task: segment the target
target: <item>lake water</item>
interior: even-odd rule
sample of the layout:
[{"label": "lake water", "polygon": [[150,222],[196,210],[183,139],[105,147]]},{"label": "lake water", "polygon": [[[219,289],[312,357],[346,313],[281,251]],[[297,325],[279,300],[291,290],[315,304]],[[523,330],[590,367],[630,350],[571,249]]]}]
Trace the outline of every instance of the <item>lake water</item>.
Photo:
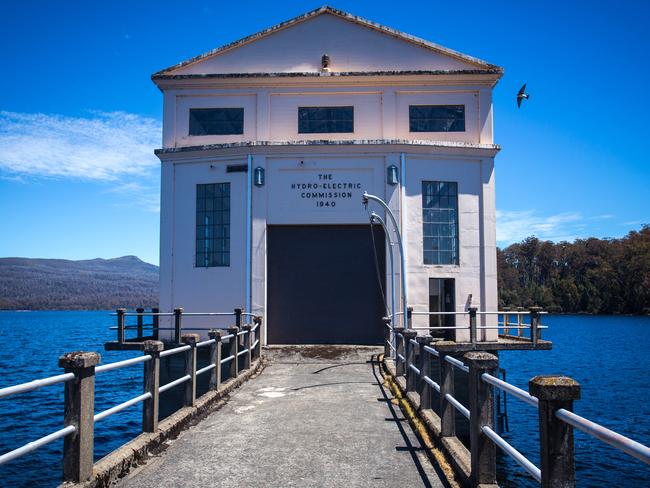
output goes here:
[{"label": "lake water", "polygon": [[[550,326],[543,337],[554,342],[553,351],[503,352],[500,357],[502,367],[506,368],[508,381],[526,390],[529,379],[535,375],[559,373],[573,377],[582,384],[582,399],[575,403],[576,412],[650,446],[650,352],[650,317],[634,317],[544,316],[544,324]],[[63,353],[75,350],[99,351],[103,362],[111,362],[139,355],[134,352],[105,352],[103,346],[104,342],[115,339],[115,332],[108,329],[115,322],[108,312],[0,312],[0,387],[7,386],[60,373],[56,359]],[[0,454],[62,428],[62,384],[0,400]],[[582,487],[615,487],[644,488],[650,485],[650,467],[577,431],[575,436],[578,485]],[[60,480],[62,441],[58,441],[0,467],[0,487],[56,486]],[[96,411],[101,411],[141,393],[142,367],[131,367],[97,375]],[[518,449],[539,465],[536,411],[516,398],[508,397],[509,432],[502,435]],[[135,406],[112,416],[96,424],[96,460],[140,433],[141,407]],[[499,457],[500,485],[507,488],[539,486],[508,458]]]}]

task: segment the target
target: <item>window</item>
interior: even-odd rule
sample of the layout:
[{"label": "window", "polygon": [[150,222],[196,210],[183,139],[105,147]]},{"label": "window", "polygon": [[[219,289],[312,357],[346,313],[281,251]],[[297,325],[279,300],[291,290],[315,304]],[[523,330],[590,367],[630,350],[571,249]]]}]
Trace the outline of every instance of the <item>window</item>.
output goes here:
[{"label": "window", "polygon": [[458,237],[457,226],[458,194],[456,182],[437,182],[423,181],[422,186],[423,230],[424,240],[423,244],[424,254],[424,264],[458,264]]},{"label": "window", "polygon": [[410,132],[465,132],[465,109],[464,105],[409,105],[409,116]]},{"label": "window", "polygon": [[342,107],[298,107],[298,133],[353,133],[353,120],[354,106],[344,106]]},{"label": "window", "polygon": [[216,183],[214,184],[197,184],[196,192],[196,267],[230,266],[230,183]]},{"label": "window", "polygon": [[189,114],[189,135],[195,136],[212,135],[228,135],[243,134],[244,122],[244,108],[207,108],[205,109],[190,109]]}]

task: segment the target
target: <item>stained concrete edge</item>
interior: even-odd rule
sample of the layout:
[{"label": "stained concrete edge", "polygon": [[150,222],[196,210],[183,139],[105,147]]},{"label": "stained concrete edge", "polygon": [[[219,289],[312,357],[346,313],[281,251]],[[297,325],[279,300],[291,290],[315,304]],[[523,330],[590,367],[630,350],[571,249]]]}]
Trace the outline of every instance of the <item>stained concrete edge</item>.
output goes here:
[{"label": "stained concrete edge", "polygon": [[424,410],[420,409],[419,395],[406,392],[406,381],[404,377],[397,376],[394,361],[385,357],[382,363],[384,370],[392,379],[399,389],[402,396],[410,405],[417,414],[419,419],[427,428],[428,432],[433,440],[444,456],[447,462],[452,468],[458,479],[465,486],[470,486],[471,462],[469,450],[465,447],[459,439],[455,437],[440,437],[440,417],[432,410]]},{"label": "stained concrete edge", "polygon": [[131,469],[136,467],[148,458],[151,453],[157,453],[167,449],[166,441],[174,439],[184,430],[225,404],[230,393],[249,379],[258,374],[263,370],[266,364],[266,359],[262,357],[253,362],[250,369],[245,370],[236,378],[230,379],[223,383],[218,391],[212,390],[197,398],[195,407],[183,407],[160,422],[158,431],[154,433],[142,433],[132,440],[108,454],[94,464],[92,479],[77,483],[65,482],[58,486],[62,488],[108,488],[118,479],[127,475]]}]

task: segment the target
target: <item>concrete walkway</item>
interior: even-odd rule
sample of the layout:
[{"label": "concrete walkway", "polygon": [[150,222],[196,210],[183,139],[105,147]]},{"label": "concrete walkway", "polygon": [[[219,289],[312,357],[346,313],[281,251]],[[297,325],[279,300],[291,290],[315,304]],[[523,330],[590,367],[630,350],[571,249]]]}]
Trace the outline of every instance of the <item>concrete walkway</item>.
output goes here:
[{"label": "concrete walkway", "polygon": [[382,351],[374,347],[309,347],[266,351],[271,363],[260,375],[235,392],[225,406],[179,436],[164,452],[133,472],[117,486],[123,487],[311,487],[444,486],[398,407],[391,404],[390,395],[382,386],[378,366],[370,362],[370,358]]}]

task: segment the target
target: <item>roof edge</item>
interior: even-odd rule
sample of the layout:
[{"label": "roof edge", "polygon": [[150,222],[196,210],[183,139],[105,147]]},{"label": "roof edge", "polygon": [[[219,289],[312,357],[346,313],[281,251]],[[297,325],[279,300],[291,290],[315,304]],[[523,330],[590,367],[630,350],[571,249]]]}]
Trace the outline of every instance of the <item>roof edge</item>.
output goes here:
[{"label": "roof edge", "polygon": [[317,77],[325,79],[330,78],[364,76],[407,76],[412,75],[433,76],[456,75],[498,75],[499,78],[504,72],[502,68],[496,69],[456,70],[407,70],[373,71],[331,72],[324,74],[320,72],[262,72],[240,73],[220,73],[198,74],[178,74],[180,75],[155,73],[152,77],[152,80],[213,79],[226,78],[266,78]]},{"label": "roof edge", "polygon": [[424,39],[414,36],[398,30],[334,8],[329,5],[325,5],[237,40],[218,47],[202,54],[198,55],[154,73],[152,79],[160,79],[159,76],[217,55],[229,50],[257,40],[278,31],[299,23],[316,16],[327,13],[389,35],[454,58],[489,69],[504,70],[501,67],[475,57],[467,55]]},{"label": "roof edge", "polygon": [[158,156],[166,154],[174,154],[199,151],[253,147],[275,147],[292,146],[296,147],[305,146],[334,146],[399,145],[433,147],[460,149],[472,149],[489,150],[497,152],[501,149],[499,145],[495,144],[470,143],[464,142],[398,139],[355,139],[351,140],[308,140],[286,141],[250,141],[192,146],[175,147],[154,149],[154,154]]}]

